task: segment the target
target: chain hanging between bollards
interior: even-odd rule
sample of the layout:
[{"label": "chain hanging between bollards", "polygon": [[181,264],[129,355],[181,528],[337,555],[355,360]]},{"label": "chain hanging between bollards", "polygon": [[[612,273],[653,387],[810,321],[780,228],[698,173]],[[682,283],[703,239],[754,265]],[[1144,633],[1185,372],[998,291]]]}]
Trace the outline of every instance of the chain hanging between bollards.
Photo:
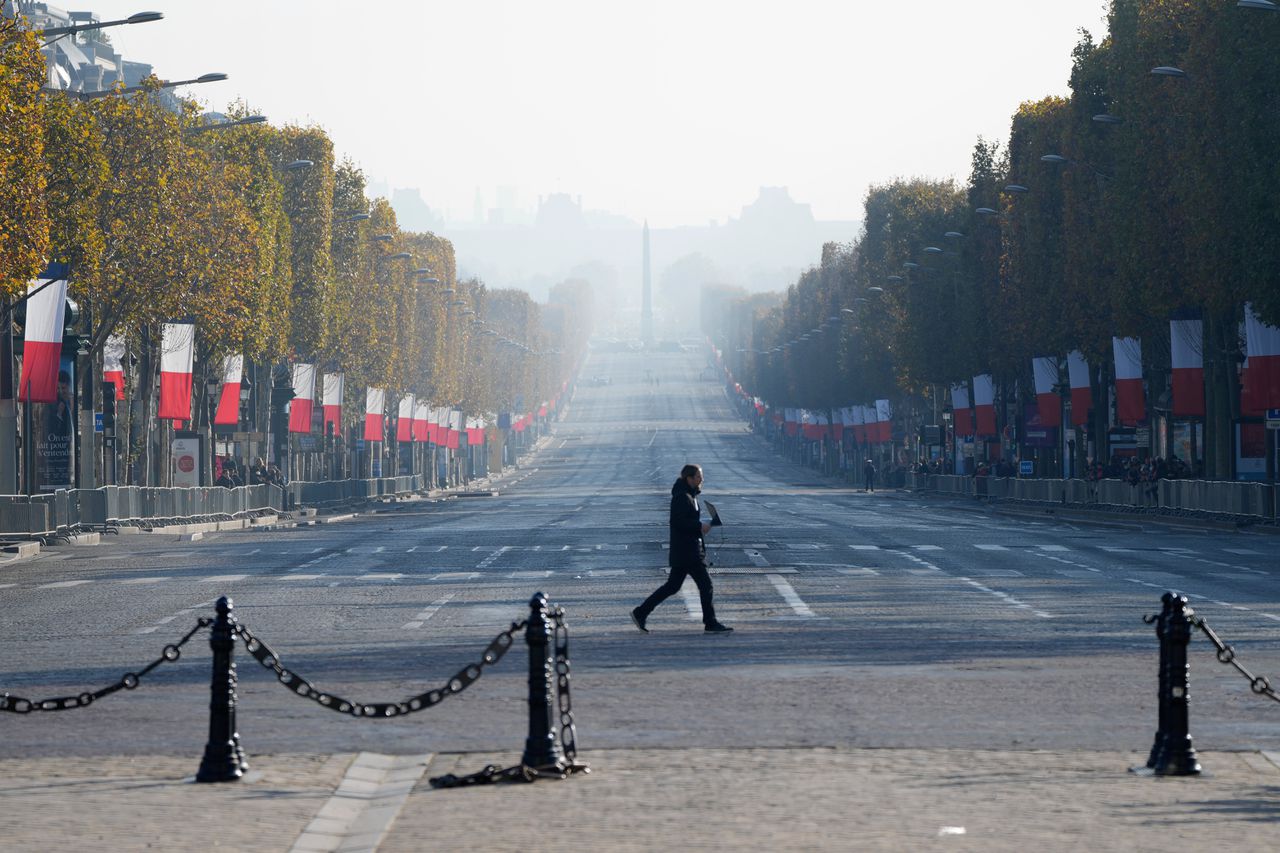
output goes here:
[{"label": "chain hanging between bollards", "polygon": [[569,679],[568,630],[562,607],[551,608],[544,594],[538,592],[530,601],[530,616],[526,624],[526,642],[529,648],[529,728],[521,763],[507,768],[488,765],[479,772],[461,776],[448,774],[428,780],[434,788],[449,788],[503,782],[533,782],[540,778],[564,779],[571,775],[590,772],[587,764],[577,761],[576,730],[573,719]]}]

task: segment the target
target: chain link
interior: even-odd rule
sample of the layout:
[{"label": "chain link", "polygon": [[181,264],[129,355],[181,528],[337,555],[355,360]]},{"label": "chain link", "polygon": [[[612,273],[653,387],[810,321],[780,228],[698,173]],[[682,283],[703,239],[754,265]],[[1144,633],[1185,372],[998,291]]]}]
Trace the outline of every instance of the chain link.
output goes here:
[{"label": "chain link", "polygon": [[436,705],[449,696],[460,693],[481,677],[485,668],[497,663],[514,644],[513,634],[525,627],[527,621],[518,621],[497,635],[486,648],[479,662],[467,666],[460,670],[441,687],[425,691],[404,701],[392,703],[362,703],[348,700],[334,694],[318,690],[305,678],[285,668],[276,654],[245,625],[237,624],[234,629],[244,644],[247,652],[266,668],[272,670],[284,687],[299,696],[313,700],[322,707],[356,717],[385,718],[407,715]]},{"label": "chain link", "polygon": [[62,697],[40,700],[31,700],[6,693],[0,695],[0,710],[24,715],[34,711],[60,711],[87,707],[95,701],[123,689],[132,691],[138,687],[142,679],[161,664],[175,662],[181,657],[181,649],[196,633],[212,624],[214,619],[202,617],[197,620],[197,624],[177,642],[165,646],[158,658],[139,671],[126,673],[114,684],[93,692],[86,691],[73,696]]},{"label": "chain link", "polygon": [[1262,676],[1256,676],[1236,660],[1236,653],[1232,646],[1223,642],[1208,625],[1202,616],[1192,615],[1189,620],[1195,627],[1199,628],[1216,648],[1216,655],[1219,662],[1231,665],[1245,678],[1250,682],[1251,689],[1255,694],[1267,697],[1280,703],[1280,697],[1267,678]]},{"label": "chain link", "polygon": [[557,605],[551,612],[554,622],[555,670],[557,677],[557,691],[561,741],[563,750],[570,766],[576,766],[576,729],[573,716],[570,687],[569,634],[564,609]]}]

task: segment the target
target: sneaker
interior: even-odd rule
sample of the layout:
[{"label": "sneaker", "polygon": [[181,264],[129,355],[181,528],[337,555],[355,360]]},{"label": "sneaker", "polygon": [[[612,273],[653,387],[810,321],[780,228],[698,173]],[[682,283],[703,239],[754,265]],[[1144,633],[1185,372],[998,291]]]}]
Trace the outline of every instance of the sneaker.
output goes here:
[{"label": "sneaker", "polygon": [[638,607],[630,612],[631,621],[642,633],[649,633],[649,631],[645,625],[646,620],[640,615]]},{"label": "sneaker", "polygon": [[733,628],[719,623],[715,623],[710,625],[705,626],[704,631],[707,633],[728,633],[734,630]]}]

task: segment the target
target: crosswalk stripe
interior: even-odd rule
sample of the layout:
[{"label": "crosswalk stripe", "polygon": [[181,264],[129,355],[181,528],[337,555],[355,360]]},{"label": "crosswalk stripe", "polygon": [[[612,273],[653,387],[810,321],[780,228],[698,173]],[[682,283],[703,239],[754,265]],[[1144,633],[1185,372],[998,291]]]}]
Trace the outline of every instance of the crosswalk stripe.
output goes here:
[{"label": "crosswalk stripe", "polygon": [[246,574],[233,574],[229,575],[219,575],[202,578],[199,582],[206,583],[211,583],[234,582],[242,580],[246,578]]},{"label": "crosswalk stripe", "polygon": [[119,582],[125,584],[136,585],[156,583],[170,580],[170,577],[166,576],[159,577],[149,577],[126,579]]},{"label": "crosswalk stripe", "polygon": [[864,567],[838,567],[834,570],[840,574],[846,575],[865,576],[877,576],[881,573],[873,569]]},{"label": "crosswalk stripe", "polygon": [[996,544],[984,544],[980,543],[974,545],[975,548],[986,551],[1005,551],[1009,550],[1005,546]]},{"label": "crosswalk stripe", "polygon": [[518,571],[510,573],[507,577],[514,579],[534,579],[550,577],[554,572],[550,570],[533,570],[531,571]]},{"label": "crosswalk stripe", "polygon": [[70,580],[50,583],[40,585],[36,588],[42,589],[65,588],[73,587],[90,583],[90,580]]},{"label": "crosswalk stripe", "polygon": [[433,602],[421,612],[415,616],[413,620],[402,625],[402,630],[411,630],[421,627],[424,622],[428,620],[446,604],[455,597],[456,593],[451,593]]},{"label": "crosswalk stripe", "polygon": [[446,572],[437,574],[432,577],[433,580],[469,580],[479,577],[480,572]]},{"label": "crosswalk stripe", "polygon": [[854,550],[880,550],[879,546],[875,545],[852,544],[848,546],[848,547]]},{"label": "crosswalk stripe", "polygon": [[313,580],[327,576],[323,574],[290,574],[282,577],[281,580],[289,581],[304,580]]},{"label": "crosswalk stripe", "polygon": [[943,550],[942,546],[934,545],[914,545],[910,548],[920,551],[939,551]]},{"label": "crosswalk stripe", "polygon": [[1047,552],[1066,552],[1072,550],[1065,546],[1053,544],[1046,544],[1044,545],[1038,545],[1034,546],[1039,550]]},{"label": "crosswalk stripe", "polygon": [[405,576],[401,573],[368,573],[355,578],[358,580],[397,580]]},{"label": "crosswalk stripe", "polygon": [[800,597],[788,581],[779,574],[770,574],[766,576],[785,601],[792,609],[796,615],[811,618],[817,616]]}]

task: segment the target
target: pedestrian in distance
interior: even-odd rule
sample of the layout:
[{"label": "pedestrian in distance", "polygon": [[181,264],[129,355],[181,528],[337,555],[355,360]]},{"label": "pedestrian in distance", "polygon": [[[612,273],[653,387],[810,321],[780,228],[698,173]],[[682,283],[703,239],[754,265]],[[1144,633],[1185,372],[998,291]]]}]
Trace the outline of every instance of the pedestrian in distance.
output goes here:
[{"label": "pedestrian in distance", "polygon": [[867,458],[864,464],[864,469],[865,491],[870,492],[874,492],[874,483],[876,475],[876,467],[871,459]]},{"label": "pedestrian in distance", "polygon": [[698,498],[704,475],[699,465],[685,465],[672,487],[669,522],[670,539],[669,558],[670,575],[667,581],[650,595],[642,604],[631,611],[631,619],[640,631],[647,633],[646,620],[658,604],[679,591],[687,577],[692,577],[698,587],[705,633],[728,633],[734,629],[720,623],[715,616],[713,602],[713,590],[706,560],[704,535],[710,531],[712,524],[702,522]]}]

